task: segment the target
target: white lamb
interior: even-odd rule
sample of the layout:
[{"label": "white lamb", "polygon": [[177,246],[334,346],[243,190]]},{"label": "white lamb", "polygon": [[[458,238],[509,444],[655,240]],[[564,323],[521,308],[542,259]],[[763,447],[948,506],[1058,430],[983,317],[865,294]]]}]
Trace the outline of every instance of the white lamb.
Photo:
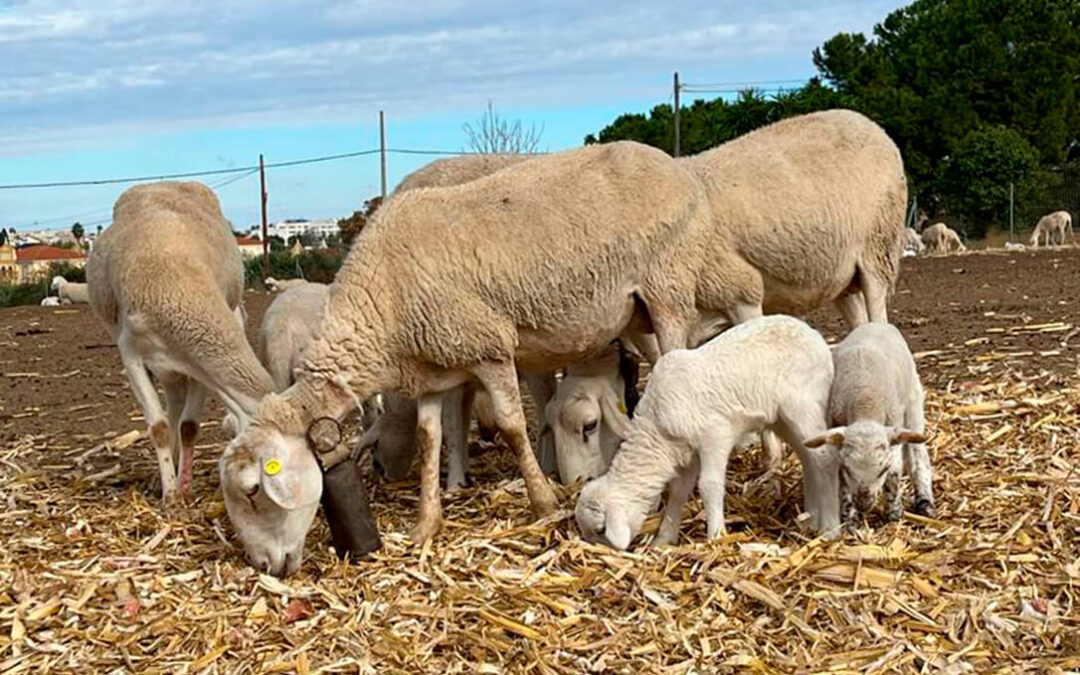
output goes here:
[{"label": "white lamb", "polygon": [[60,304],[85,303],[90,302],[87,284],[67,281],[64,277],[58,275],[53,277],[51,284],[52,290],[57,292]]},{"label": "white lamb", "polygon": [[918,232],[909,227],[904,231],[906,232],[905,251],[913,253],[917,255],[925,252],[926,246],[922,240]]},{"label": "white lamb", "polygon": [[57,306],[61,305],[59,297],[55,296],[49,296],[41,299],[41,306]]},{"label": "white lamb", "polygon": [[635,415],[629,437],[605,474],[584,486],[576,507],[576,518],[583,537],[622,549],[628,548],[660,494],[668,486],[668,501],[655,543],[677,542],[681,510],[696,480],[704,504],[710,540],[724,533],[724,502],[727,460],[738,440],[747,433],[773,428],[796,450],[804,469],[804,502],[815,530],[832,534],[840,526],[836,459],[834,451],[807,450],[803,440],[817,436],[823,429],[834,365],[824,338],[806,324],[789,316],[775,315],[750,320],[727,331],[697,349],[671,351],[657,362]]},{"label": "white lamb", "polygon": [[833,427],[818,437],[806,441],[807,447],[818,447],[826,443],[839,449],[841,500],[841,511],[847,521],[853,520],[858,512],[865,513],[875,505],[884,485],[887,518],[897,520],[903,512],[899,486],[901,469],[905,464],[914,485],[916,495],[913,510],[918,514],[931,516],[935,513],[932,489],[932,468],[925,444],[924,394],[911,352],[899,330],[889,324],[866,324],[855,329],[833,349],[834,377],[830,393],[829,422]]},{"label": "white lamb", "polygon": [[308,282],[303,279],[291,279],[279,280],[272,277],[268,277],[263,281],[268,290],[275,293],[283,291],[292,288],[302,286]]},{"label": "white lamb", "polygon": [[966,251],[967,249],[956,232],[944,224],[939,222],[925,228],[922,233],[922,240],[926,247],[927,252],[932,255],[944,255],[953,250],[960,251]]},{"label": "white lamb", "polygon": [[1067,236],[1073,237],[1072,220],[1071,215],[1066,211],[1058,211],[1043,216],[1038,222],[1031,236],[1030,245],[1034,248],[1041,246],[1065,245]]},{"label": "white lamb", "polygon": [[[136,399],[144,413],[158,461],[165,500],[189,493],[195,442],[207,388],[220,398],[243,429],[261,399],[272,390],[272,380],[256,357],[244,333],[242,307],[244,281],[242,257],[214,192],[196,182],[160,182],[135,186],[125,191],[115,203],[112,225],[98,238],[86,266],[91,306],[116,342]],[[151,374],[165,388],[165,410],[161,405]]]}]

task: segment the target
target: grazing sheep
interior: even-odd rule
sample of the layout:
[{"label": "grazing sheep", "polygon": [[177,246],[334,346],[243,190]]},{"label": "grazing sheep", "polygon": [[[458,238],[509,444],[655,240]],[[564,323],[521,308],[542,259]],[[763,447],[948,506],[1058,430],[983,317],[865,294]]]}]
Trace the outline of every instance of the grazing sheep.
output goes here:
[{"label": "grazing sheep", "polygon": [[679,350],[668,353],[657,362],[635,416],[629,436],[606,473],[583,487],[575,510],[582,537],[626,550],[666,485],[669,498],[655,543],[677,542],[681,510],[696,480],[704,504],[709,539],[724,533],[724,502],[727,460],[733,448],[742,435],[773,427],[796,449],[804,468],[804,502],[815,530],[829,534],[840,526],[837,474],[834,452],[809,450],[802,443],[823,431],[833,367],[828,346],[819,334],[803,322],[788,316],[778,315],[754,319],[733,328],[695,350]]},{"label": "grazing sheep", "polygon": [[917,255],[925,252],[926,247],[917,231],[910,227],[905,230],[906,241],[905,239],[905,252],[911,252]]},{"label": "grazing sheep", "polygon": [[955,249],[957,251],[966,251],[967,249],[956,232],[944,224],[939,222],[929,226],[922,231],[922,240],[926,247],[927,252],[931,255],[944,255]]},{"label": "grazing sheep", "polygon": [[[243,428],[259,401],[272,390],[272,380],[256,357],[244,334],[241,304],[243,293],[243,267],[240,252],[214,193],[198,182],[160,182],[135,186],[123,192],[114,206],[113,224],[98,238],[86,264],[91,306],[116,342],[135,396],[144,413],[161,474],[163,496],[167,501],[190,491],[193,455],[206,389],[218,396]],[[151,373],[165,389],[165,408],[160,404]]]},{"label": "grazing sheep", "polygon": [[299,287],[309,282],[303,279],[293,279],[279,280],[272,277],[268,277],[264,280],[264,284],[269,291],[276,293],[292,288]]},{"label": "grazing sheep", "polygon": [[43,306],[60,306],[60,298],[56,296],[49,296],[42,299],[40,304]]},{"label": "grazing sheep", "polygon": [[[647,312],[662,347],[681,335],[680,346],[693,322],[697,268],[687,269],[687,257],[702,254],[683,245],[704,226],[708,214],[697,181],[662,151],[629,141],[588,147],[525,161],[461,186],[407,191],[384,204],[356,240],[334,284],[318,336],[308,348],[303,373],[287,392],[265,398],[254,423],[230,444],[220,464],[226,507],[254,564],[276,574],[289,569],[300,554],[323,488],[318,466],[303,437],[316,417],[340,418],[362,398],[379,391],[399,390],[418,400],[418,434],[422,451],[420,517],[412,539],[425,542],[438,530],[441,519],[438,466],[443,393],[474,378],[490,393],[501,435],[515,451],[533,507],[542,516],[553,512],[557,503],[530,447],[520,400],[517,372],[549,372],[597,353]],[[281,470],[270,475],[260,469],[270,460]],[[261,489],[256,502],[247,496]]]},{"label": "grazing sheep", "polygon": [[52,290],[58,293],[59,302],[63,304],[82,303],[90,303],[89,294],[86,283],[71,282],[58,275],[53,277],[51,284]]},{"label": "grazing sheep", "polygon": [[906,180],[899,150],[883,130],[867,118],[850,110],[832,110],[785,119],[683,160],[687,168],[701,179],[707,193],[714,224],[702,244],[707,263],[698,282],[698,307],[725,307],[726,318],[735,322],[765,313],[804,314],[829,301],[835,301],[850,328],[866,321],[887,322],[887,301],[895,285],[905,238]]},{"label": "grazing sheep", "polygon": [[480,154],[446,158],[433,161],[403,178],[394,191],[395,196],[414,189],[436,187],[449,187],[466,183],[484,177],[502,169],[530,159],[535,156],[524,154]]},{"label": "grazing sheep", "polygon": [[846,520],[852,521],[858,512],[865,513],[875,505],[884,485],[887,518],[897,521],[903,513],[899,487],[901,468],[906,465],[916,492],[914,511],[922,515],[934,516],[931,462],[925,445],[924,394],[912,354],[899,330],[888,324],[866,324],[855,329],[833,349],[834,374],[829,403],[829,431],[805,442],[808,447],[818,447],[827,443],[839,449],[841,511]]},{"label": "grazing sheep", "polygon": [[1058,211],[1043,216],[1038,222],[1031,236],[1030,245],[1034,248],[1041,246],[1065,245],[1067,236],[1073,236],[1072,221],[1071,215],[1066,211]]}]

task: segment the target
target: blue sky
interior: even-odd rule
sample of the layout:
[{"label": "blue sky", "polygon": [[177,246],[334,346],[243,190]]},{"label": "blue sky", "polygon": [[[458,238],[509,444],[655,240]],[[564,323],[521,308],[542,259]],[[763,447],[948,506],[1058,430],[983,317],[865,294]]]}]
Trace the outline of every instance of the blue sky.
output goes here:
[{"label": "blue sky", "polygon": [[[389,147],[458,150],[467,145],[461,124],[477,117],[491,100],[500,114],[544,126],[543,149],[573,148],[622,112],[640,112],[669,99],[672,71],[679,70],[685,83],[704,83],[802,79],[813,75],[810,51],[838,31],[866,31],[903,3],[878,0],[694,0],[671,2],[549,0],[543,3],[484,0],[437,0],[387,3],[370,0],[96,0],[90,1],[0,0],[0,184],[76,180],[225,168],[255,164],[260,151],[272,162],[378,147],[377,111],[387,111]],[[344,216],[380,190],[377,155],[268,172],[270,218]],[[126,185],[37,190],[0,190],[0,226],[66,228],[76,219],[88,224],[108,219],[111,204]],[[258,180],[252,176],[219,188],[226,215],[241,229],[257,221]],[[431,158],[391,155],[388,162],[390,185]],[[203,179],[211,185],[229,179],[223,176]]]}]

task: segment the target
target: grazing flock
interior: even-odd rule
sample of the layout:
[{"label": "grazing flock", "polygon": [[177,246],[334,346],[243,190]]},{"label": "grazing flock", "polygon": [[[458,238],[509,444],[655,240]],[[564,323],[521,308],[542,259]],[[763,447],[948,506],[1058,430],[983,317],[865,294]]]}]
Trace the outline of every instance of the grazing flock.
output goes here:
[{"label": "grazing flock", "polygon": [[[86,267],[90,303],[114,339],[150,431],[166,501],[189,493],[195,440],[207,393],[223,401],[232,438],[220,460],[220,480],[228,514],[253,566],[279,576],[296,571],[324,489],[320,431],[359,409],[378,472],[391,479],[403,477],[419,454],[421,498],[412,540],[425,543],[439,531],[442,517],[440,463],[444,435],[448,454],[448,490],[468,483],[468,432],[475,415],[483,435],[498,433],[515,454],[534,512],[546,517],[559,506],[547,475],[568,483],[586,480],[575,508],[582,537],[626,549],[668,492],[656,543],[678,542],[681,509],[696,484],[702,497],[710,539],[723,533],[727,457],[760,433],[774,469],[785,441],[802,463],[804,507],[816,532],[832,537],[884,495],[888,518],[901,516],[900,473],[906,469],[916,492],[912,508],[923,515],[935,512],[921,387],[908,346],[886,315],[910,232],[904,232],[907,185],[899,150],[877,125],[854,111],[835,110],[783,120],[691,158],[675,159],[649,146],[622,141],[536,157],[475,156],[440,160],[407,177],[359,235],[333,285],[280,282],[254,350],[244,335],[242,260],[214,193],[197,182],[162,182],[132,187],[115,204],[113,223],[98,239]],[[851,331],[834,349],[797,316],[832,301]],[[518,379],[527,384],[539,408],[535,450],[527,432]],[[636,388],[639,359],[652,364],[652,374],[639,402]]]}]

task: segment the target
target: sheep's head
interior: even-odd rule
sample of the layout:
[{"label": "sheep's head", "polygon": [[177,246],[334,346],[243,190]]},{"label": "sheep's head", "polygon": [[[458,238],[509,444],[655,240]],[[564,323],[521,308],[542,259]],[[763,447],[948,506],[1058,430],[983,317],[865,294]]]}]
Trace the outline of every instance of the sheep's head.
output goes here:
[{"label": "sheep's head", "polygon": [[51,290],[57,291],[65,281],[65,277],[57,275],[52,278],[51,285]]},{"label": "sheep's head", "polygon": [[631,501],[617,498],[612,492],[607,474],[587,483],[581,491],[575,510],[576,519],[582,538],[587,541],[604,544],[620,550],[626,550],[635,536],[639,533],[644,522],[646,513],[634,507]]},{"label": "sheep's head", "polygon": [[561,482],[567,484],[594,478],[606,471],[620,444],[630,434],[631,424],[617,390],[621,385],[621,380],[612,380],[599,376],[589,377],[567,377],[560,384],[555,395],[545,408],[545,417],[553,432],[556,458]]},{"label": "sheep's head", "polygon": [[247,556],[252,565],[261,571],[281,576],[290,574],[298,569],[302,558],[305,538],[317,511],[323,488],[322,475],[313,453],[302,436],[287,435],[271,426],[251,425],[230,443],[220,461],[220,474],[227,512],[244,545]]},{"label": "sheep's head", "polygon": [[871,510],[877,501],[892,462],[893,445],[909,442],[924,442],[926,438],[922,434],[869,421],[858,421],[850,425],[831,429],[818,436],[804,442],[805,447],[813,448],[828,444],[838,448],[841,487],[849,492],[857,509],[862,513]]}]

